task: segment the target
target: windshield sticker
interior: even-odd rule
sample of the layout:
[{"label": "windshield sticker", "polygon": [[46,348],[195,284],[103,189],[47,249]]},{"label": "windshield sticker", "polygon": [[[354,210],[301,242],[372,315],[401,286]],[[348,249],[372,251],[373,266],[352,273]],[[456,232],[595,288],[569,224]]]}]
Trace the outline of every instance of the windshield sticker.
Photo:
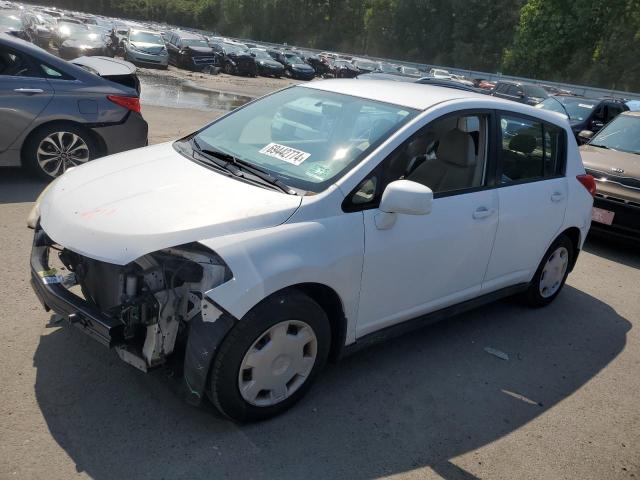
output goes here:
[{"label": "windshield sticker", "polygon": [[266,155],[297,166],[299,165],[312,155],[306,152],[282,145],[275,143],[270,143],[261,149],[259,153]]},{"label": "windshield sticker", "polygon": [[593,105],[586,104],[580,103],[578,103],[578,106],[584,108],[592,109],[595,106]]},{"label": "windshield sticker", "polygon": [[305,172],[307,176],[317,180],[322,181],[326,180],[330,175],[330,169],[319,165],[313,165]]}]

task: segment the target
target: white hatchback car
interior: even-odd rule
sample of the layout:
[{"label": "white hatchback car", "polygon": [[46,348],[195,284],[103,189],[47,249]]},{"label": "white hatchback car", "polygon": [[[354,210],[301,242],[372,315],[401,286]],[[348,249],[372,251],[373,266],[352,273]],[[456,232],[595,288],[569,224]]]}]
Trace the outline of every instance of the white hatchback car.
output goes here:
[{"label": "white hatchback car", "polygon": [[31,260],[33,288],[44,305],[106,345],[114,347],[123,360],[144,371],[175,357],[183,366],[183,383],[188,400],[197,403],[207,395],[224,414],[241,422],[266,418],[284,411],[304,395],[326,362],[375,340],[518,292],[532,306],[545,306],[557,296],[577,258],[589,228],[595,183],[585,171],[568,122],[556,114],[478,94],[439,87],[384,81],[328,80],[288,88],[245,105],[182,140],[110,156],[73,169],[54,181],[38,201],[30,221],[36,230]]}]

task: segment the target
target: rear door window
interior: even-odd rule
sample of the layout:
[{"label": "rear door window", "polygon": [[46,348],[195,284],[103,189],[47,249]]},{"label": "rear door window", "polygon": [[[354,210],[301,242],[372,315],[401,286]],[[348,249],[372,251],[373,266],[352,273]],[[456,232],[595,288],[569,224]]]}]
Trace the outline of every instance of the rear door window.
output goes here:
[{"label": "rear door window", "polygon": [[565,146],[565,134],[564,130],[556,126],[538,120],[505,113],[500,116],[500,133],[501,137],[500,150],[500,183],[507,184],[525,181],[542,180],[563,174],[566,161]]},{"label": "rear door window", "polygon": [[0,46],[0,76],[23,77],[36,77],[41,76],[33,66],[28,57],[18,52]]}]

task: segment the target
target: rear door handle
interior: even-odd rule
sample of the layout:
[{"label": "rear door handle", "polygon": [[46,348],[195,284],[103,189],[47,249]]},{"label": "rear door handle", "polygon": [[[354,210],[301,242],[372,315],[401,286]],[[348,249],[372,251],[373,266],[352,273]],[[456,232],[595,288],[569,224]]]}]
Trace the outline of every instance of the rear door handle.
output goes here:
[{"label": "rear door handle", "polygon": [[32,88],[18,88],[14,89],[14,92],[26,94],[35,94],[44,93],[44,89]]},{"label": "rear door handle", "polygon": [[559,192],[554,192],[551,196],[551,198],[552,202],[557,203],[561,201],[565,198],[565,195],[563,193]]},{"label": "rear door handle", "polygon": [[478,207],[473,214],[473,218],[476,219],[483,219],[491,216],[495,213],[495,209],[491,208],[483,207]]}]

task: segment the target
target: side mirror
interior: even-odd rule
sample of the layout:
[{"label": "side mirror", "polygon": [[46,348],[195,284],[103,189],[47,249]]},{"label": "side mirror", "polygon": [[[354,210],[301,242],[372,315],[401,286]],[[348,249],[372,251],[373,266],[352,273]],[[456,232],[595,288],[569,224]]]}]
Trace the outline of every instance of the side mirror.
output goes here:
[{"label": "side mirror", "polygon": [[433,192],[430,188],[419,183],[408,180],[398,180],[389,184],[384,191],[382,197],[379,208],[384,212],[411,215],[425,215],[430,213],[432,208]]},{"label": "side mirror", "polygon": [[388,184],[383,193],[379,208],[382,212],[375,216],[376,227],[381,230],[392,228],[396,220],[397,214],[414,215],[427,215],[432,211],[433,191],[428,187],[412,181],[406,180],[398,180]]},{"label": "side mirror", "polygon": [[594,135],[594,132],[590,130],[583,130],[579,132],[578,136],[580,140],[584,143],[588,142]]}]

